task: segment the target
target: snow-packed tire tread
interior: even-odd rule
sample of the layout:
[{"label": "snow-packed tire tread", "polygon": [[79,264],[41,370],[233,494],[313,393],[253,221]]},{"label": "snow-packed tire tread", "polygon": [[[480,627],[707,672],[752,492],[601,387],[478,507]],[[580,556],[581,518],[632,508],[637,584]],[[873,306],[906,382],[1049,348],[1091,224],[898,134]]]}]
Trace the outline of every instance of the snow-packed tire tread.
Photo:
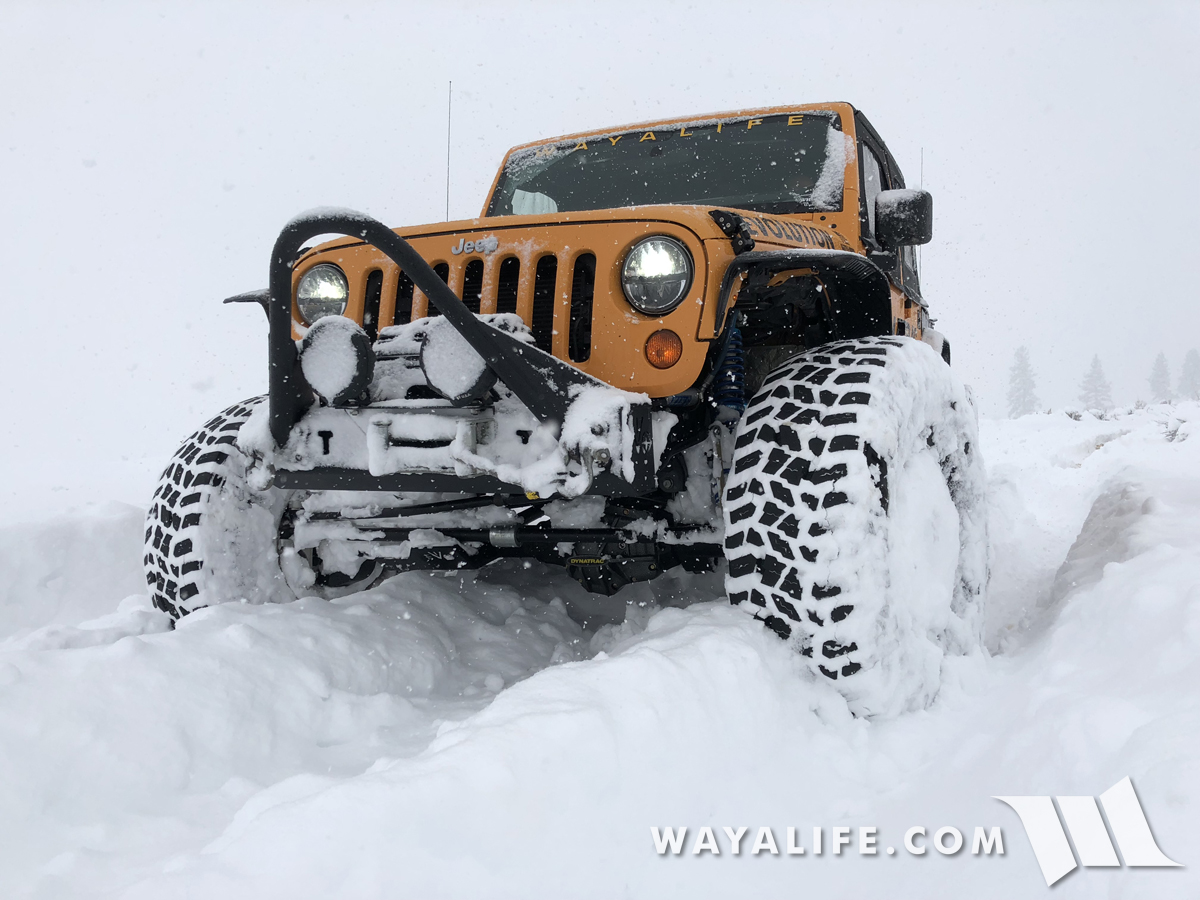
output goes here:
[{"label": "snow-packed tire tread", "polygon": [[[728,563],[728,596],[733,605],[743,605],[777,635],[792,642],[814,669],[840,687],[872,662],[865,648],[846,638],[848,626],[855,625],[856,599],[842,597],[842,585],[828,582],[829,561],[859,553],[854,527],[847,530],[848,515],[858,516],[868,530],[881,530],[875,523],[889,514],[888,453],[879,451],[872,443],[887,436],[871,434],[847,407],[869,407],[877,390],[886,390],[888,366],[914,365],[912,354],[896,354],[906,339],[882,337],[835,343],[799,354],[771,373],[747,406],[735,443],[734,459],[727,486],[725,546]],[[977,566],[969,565],[956,592],[956,614],[969,618],[962,608],[982,592]],[[954,501],[977,503],[978,497],[955,496],[957,457],[950,453],[940,461]],[[853,501],[862,508],[830,520],[830,511]],[[870,711],[877,702],[869,698],[861,708]]]},{"label": "snow-packed tire tread", "polygon": [[192,610],[187,602],[200,593],[200,577],[205,565],[194,538],[202,523],[204,502],[222,487],[230,473],[231,458],[229,450],[207,448],[219,446],[235,446],[237,434],[256,406],[267,398],[258,397],[231,406],[208,421],[184,443],[163,472],[148,511],[143,563],[149,592],[155,607],[177,619]]}]

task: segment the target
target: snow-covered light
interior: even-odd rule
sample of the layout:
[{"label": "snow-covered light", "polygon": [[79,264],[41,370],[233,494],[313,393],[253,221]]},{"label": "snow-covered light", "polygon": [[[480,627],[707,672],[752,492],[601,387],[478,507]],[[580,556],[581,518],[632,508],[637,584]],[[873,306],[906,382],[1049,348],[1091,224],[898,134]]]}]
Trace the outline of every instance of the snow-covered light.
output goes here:
[{"label": "snow-covered light", "polygon": [[622,286],[628,300],[634,308],[648,315],[660,315],[670,311],[682,300],[691,284],[692,276],[692,260],[686,248],[677,240],[662,235],[646,239],[635,246],[627,256],[622,271]]}]

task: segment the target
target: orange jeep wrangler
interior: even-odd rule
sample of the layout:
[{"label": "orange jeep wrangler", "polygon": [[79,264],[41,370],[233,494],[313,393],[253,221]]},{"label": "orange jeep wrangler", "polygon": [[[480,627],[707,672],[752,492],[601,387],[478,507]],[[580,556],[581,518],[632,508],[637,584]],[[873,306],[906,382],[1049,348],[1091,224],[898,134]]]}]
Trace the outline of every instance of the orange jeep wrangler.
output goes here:
[{"label": "orange jeep wrangler", "polygon": [[[315,209],[289,222],[273,246],[268,289],[228,299],[262,304],[269,319],[269,393],[226,409],[191,436],[166,469],[149,513],[144,566],[155,605],[175,617],[225,600],[286,601],[302,595],[339,596],[405,570],[474,568],[517,556],[562,566],[588,590],[608,594],[677,566],[700,572],[724,564],[728,598],[787,640],[864,715],[920,704],[933,695],[928,660],[975,646],[986,568],[981,476],[971,395],[949,372],[949,344],[930,326],[913,248],[932,239],[932,200],[925,191],[908,189],[896,161],[862,113],[846,103],[824,103],[675,119],[538,141],[507,153],[479,218],[394,230],[351,210]],[[915,577],[930,596],[916,612],[896,613]],[[945,534],[913,535],[930,529],[953,532],[955,566],[945,567]],[[940,475],[931,489],[925,457]],[[330,232],[346,237],[307,246]]]}]

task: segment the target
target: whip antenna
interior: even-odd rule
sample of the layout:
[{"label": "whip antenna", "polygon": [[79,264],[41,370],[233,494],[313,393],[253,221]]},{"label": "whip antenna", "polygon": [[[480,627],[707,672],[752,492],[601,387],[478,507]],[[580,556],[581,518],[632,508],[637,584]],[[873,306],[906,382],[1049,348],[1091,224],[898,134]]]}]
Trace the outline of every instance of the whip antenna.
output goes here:
[{"label": "whip antenna", "polygon": [[[920,164],[919,189],[923,189],[924,156],[923,145],[920,149]],[[917,263],[918,270],[920,269],[921,263],[921,247],[919,244],[916,249]]]},{"label": "whip antenna", "polygon": [[446,221],[449,221],[450,176],[451,131],[452,89],[452,79],[448,84],[447,127],[447,145],[446,168]]}]

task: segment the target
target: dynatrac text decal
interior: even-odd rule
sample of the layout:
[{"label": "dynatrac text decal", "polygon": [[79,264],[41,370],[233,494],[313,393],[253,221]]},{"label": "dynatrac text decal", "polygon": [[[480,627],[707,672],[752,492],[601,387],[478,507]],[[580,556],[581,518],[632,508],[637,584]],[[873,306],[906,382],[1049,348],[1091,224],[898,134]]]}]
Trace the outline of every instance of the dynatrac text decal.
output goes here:
[{"label": "dynatrac text decal", "polygon": [[[1048,887],[1079,866],[1089,867],[1119,867],[1118,849],[1127,867],[1179,867],[1160,850],[1128,776],[1100,796],[1098,806],[1095,797],[1057,796],[1057,807],[1050,796],[997,796],[1019,815]],[[651,827],[651,835],[657,855],[692,856],[784,855],[794,857],[853,854],[872,856],[879,854],[895,855],[899,848],[883,842],[876,825],[823,827],[774,829],[770,827]],[[907,828],[900,846],[908,855],[923,856],[931,849],[944,856],[955,856],[966,847],[965,833],[952,826],[944,826],[929,834],[923,825]],[[1004,836],[1000,826],[975,826],[971,833],[970,855],[1005,856]]]}]

